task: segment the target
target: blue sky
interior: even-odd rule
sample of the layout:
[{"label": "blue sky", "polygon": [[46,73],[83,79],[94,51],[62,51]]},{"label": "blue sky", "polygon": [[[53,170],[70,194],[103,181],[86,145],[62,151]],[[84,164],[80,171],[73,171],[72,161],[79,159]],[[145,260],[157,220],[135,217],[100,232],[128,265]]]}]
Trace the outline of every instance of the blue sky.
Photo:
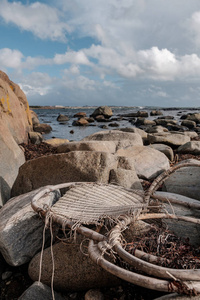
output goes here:
[{"label": "blue sky", "polygon": [[0,69],[7,73],[11,80],[19,84],[26,94],[30,105],[63,105],[67,106],[100,105],[152,106],[175,107],[193,106],[200,107],[200,0],[194,0],[52,0],[35,1],[31,0],[15,1],[0,0]]}]

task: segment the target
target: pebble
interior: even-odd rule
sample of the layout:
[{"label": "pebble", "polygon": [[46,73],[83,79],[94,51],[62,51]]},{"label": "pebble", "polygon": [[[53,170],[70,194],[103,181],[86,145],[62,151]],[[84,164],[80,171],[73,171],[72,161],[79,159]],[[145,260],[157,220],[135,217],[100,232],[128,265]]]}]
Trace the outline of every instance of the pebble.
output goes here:
[{"label": "pebble", "polygon": [[11,271],[7,271],[3,273],[2,276],[2,280],[5,280],[11,277],[13,273]]},{"label": "pebble", "polygon": [[85,295],[85,300],[104,300],[104,295],[98,290],[97,290],[92,289],[88,291]]}]

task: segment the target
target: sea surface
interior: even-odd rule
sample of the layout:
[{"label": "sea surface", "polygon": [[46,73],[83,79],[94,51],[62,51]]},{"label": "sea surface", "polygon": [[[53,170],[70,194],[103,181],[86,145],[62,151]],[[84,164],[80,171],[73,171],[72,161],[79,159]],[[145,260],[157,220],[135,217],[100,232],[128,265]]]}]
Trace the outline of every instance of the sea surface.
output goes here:
[{"label": "sea surface", "polygon": [[[112,122],[116,122],[119,124],[119,128],[132,127],[136,127],[127,120],[115,121],[110,120],[110,122],[108,123],[100,122],[91,123],[89,126],[72,126],[73,121],[78,118],[74,118],[74,115],[79,112],[85,112],[88,117],[92,114],[97,107],[70,107],[66,108],[52,108],[54,109],[42,108],[30,108],[35,111],[39,119],[40,123],[47,123],[52,127],[52,131],[48,134],[43,135],[44,139],[56,138],[60,138],[67,139],[71,141],[79,141],[85,137],[99,131],[105,130],[99,127],[105,124],[110,130],[118,127],[109,127],[108,125]],[[189,113],[200,112],[200,108],[170,108],[148,107],[112,107],[113,115],[111,119],[119,116],[120,115],[131,113],[139,111],[146,111],[149,113],[149,117],[146,119],[155,119],[160,116],[150,116],[150,112],[156,109],[161,110],[164,116],[174,116],[174,119],[181,123],[180,116]],[[65,123],[60,123],[56,120],[59,114],[63,114],[69,116],[69,121]],[[69,133],[72,129],[75,133]]]}]

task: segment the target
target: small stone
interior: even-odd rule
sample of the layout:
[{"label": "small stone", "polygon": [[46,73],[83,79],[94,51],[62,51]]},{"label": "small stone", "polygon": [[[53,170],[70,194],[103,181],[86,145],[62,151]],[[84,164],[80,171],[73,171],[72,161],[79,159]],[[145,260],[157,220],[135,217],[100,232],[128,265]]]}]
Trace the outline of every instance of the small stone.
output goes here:
[{"label": "small stone", "polygon": [[2,280],[5,280],[11,277],[13,273],[11,271],[7,271],[3,273],[2,276]]},{"label": "small stone", "polygon": [[92,289],[88,291],[85,295],[85,300],[104,300],[104,295],[98,290],[97,290]]}]

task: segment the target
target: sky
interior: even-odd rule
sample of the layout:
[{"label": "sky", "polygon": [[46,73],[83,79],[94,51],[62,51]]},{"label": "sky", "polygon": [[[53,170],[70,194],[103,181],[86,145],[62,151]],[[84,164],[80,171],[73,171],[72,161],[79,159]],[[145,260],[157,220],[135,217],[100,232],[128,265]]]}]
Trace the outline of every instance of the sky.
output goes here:
[{"label": "sky", "polygon": [[12,81],[18,84],[25,93],[30,105],[49,105],[82,106],[86,105],[131,106],[189,107],[200,107],[200,0],[43,0],[39,1],[27,0],[17,1],[0,0],[0,70],[6,72]]}]

